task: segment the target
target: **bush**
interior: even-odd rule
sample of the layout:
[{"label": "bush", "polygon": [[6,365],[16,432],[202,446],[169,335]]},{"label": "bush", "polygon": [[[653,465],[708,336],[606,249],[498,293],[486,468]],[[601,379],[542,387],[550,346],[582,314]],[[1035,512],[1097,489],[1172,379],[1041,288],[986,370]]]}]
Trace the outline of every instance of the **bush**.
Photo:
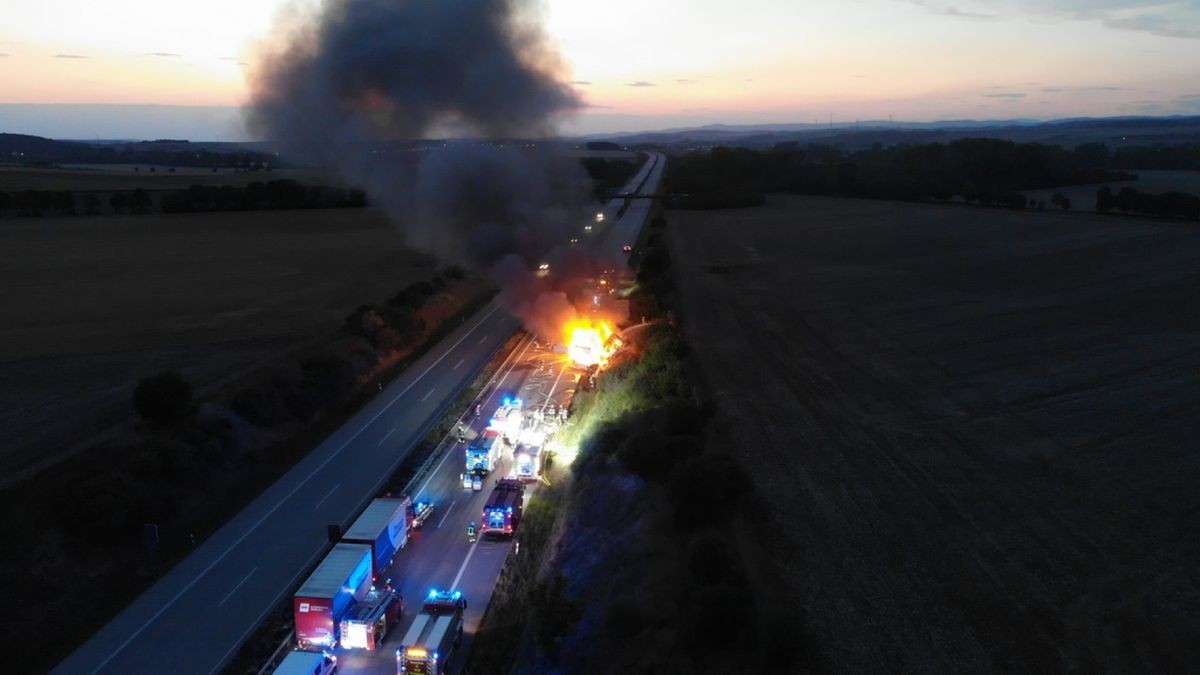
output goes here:
[{"label": "bush", "polygon": [[192,388],[178,371],[167,371],[157,375],[142,379],[136,387],[133,396],[133,403],[138,415],[148,422],[160,426],[164,426],[180,420],[188,410],[192,396]]},{"label": "bush", "polygon": [[447,279],[454,280],[463,280],[466,276],[465,270],[460,266],[455,265],[447,267],[443,270],[443,274]]}]

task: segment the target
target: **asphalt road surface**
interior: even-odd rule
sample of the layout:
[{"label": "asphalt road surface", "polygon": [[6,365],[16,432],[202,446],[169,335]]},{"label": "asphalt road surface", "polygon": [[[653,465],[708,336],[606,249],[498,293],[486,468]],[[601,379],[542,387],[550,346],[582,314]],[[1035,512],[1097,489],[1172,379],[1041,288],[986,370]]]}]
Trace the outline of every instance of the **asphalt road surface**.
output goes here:
[{"label": "asphalt road surface", "polygon": [[[326,528],[329,523],[346,523],[364,507],[454,399],[520,325],[498,302],[493,300],[393,382],[344,425],[53,670],[57,673],[209,673],[220,669],[269,612],[328,548]],[[403,565],[429,565],[429,582],[455,582],[442,577],[458,556],[448,523],[446,531],[434,526],[414,547],[421,555],[401,556]],[[472,564],[481,565],[479,574],[458,582],[467,593],[475,621],[487,598],[473,599],[473,593],[488,593],[496,575],[485,572],[486,564],[498,566],[508,551],[488,545],[470,549]],[[655,185],[661,173],[662,156],[653,156],[630,182],[626,191]],[[645,214],[638,200],[611,229],[636,232]],[[480,511],[484,497],[476,496],[479,503],[445,504],[432,521]],[[605,204],[606,221],[615,220],[620,199]],[[408,576],[425,585],[425,573],[414,570]],[[458,476],[442,467],[433,477]],[[436,483],[425,489],[435,490],[446,486]]]}]

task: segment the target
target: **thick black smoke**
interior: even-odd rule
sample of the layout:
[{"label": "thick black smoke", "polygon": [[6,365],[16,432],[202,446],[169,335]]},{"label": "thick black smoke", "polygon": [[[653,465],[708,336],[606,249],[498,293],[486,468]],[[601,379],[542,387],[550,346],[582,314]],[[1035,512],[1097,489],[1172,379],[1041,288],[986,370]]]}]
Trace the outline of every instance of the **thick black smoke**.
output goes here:
[{"label": "thick black smoke", "polygon": [[[447,259],[489,267],[503,255],[516,254],[529,263],[545,247],[560,240],[586,193],[585,178],[576,163],[555,160],[526,148],[487,143],[552,134],[558,118],[581,105],[569,87],[558,79],[560,61],[536,21],[529,3],[519,0],[324,0],[315,14],[298,16],[281,34],[275,50],[266,54],[252,78],[251,128],[293,158],[338,170],[347,181],[365,187],[373,202],[384,206],[405,230],[412,244]],[[419,153],[399,152],[384,141],[420,140],[449,133],[476,138]]]}]

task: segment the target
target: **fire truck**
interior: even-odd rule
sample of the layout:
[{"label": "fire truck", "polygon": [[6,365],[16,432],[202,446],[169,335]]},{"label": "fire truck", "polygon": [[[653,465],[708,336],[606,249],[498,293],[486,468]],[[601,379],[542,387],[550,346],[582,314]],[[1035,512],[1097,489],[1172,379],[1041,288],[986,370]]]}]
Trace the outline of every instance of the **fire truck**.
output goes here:
[{"label": "fire truck", "polygon": [[488,428],[465,450],[465,472],[463,478],[463,488],[468,489],[482,490],[482,478],[490,473],[496,466],[500,457],[501,446],[498,442],[500,431]]},{"label": "fire truck", "polygon": [[426,598],[421,611],[404,637],[396,653],[398,674],[409,675],[442,675],[453,649],[461,643],[463,628],[463,613],[466,607],[466,602],[460,591],[446,592],[433,589]]},{"label": "fire truck", "polygon": [[512,473],[516,480],[530,482],[539,480],[542,472],[543,449],[540,445],[524,444],[519,444],[514,451],[514,457]]},{"label": "fire truck", "polygon": [[504,397],[501,405],[489,422],[488,429],[497,431],[507,443],[515,443],[522,427],[524,417],[523,404],[521,398]]},{"label": "fire truck", "polygon": [[519,480],[509,479],[501,479],[497,484],[487,501],[481,515],[480,535],[512,536],[515,532],[521,519],[523,507],[524,485]]},{"label": "fire truck", "polygon": [[380,589],[374,589],[341,620],[339,630],[340,645],[344,648],[374,650],[381,645],[388,631],[397,623],[403,608],[402,596],[388,586]]}]

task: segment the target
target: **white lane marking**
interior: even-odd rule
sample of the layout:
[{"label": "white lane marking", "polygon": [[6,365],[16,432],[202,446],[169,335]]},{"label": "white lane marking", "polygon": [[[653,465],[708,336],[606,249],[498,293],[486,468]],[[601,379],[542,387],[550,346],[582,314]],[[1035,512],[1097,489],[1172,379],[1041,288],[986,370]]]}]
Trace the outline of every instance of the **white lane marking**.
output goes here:
[{"label": "white lane marking", "polygon": [[[409,390],[443,360],[494,313],[501,307],[497,304],[465,333],[439,357],[370,419],[364,424],[345,442],[285,495],[204,569],[169,600],[162,604],[152,616],[115,648],[95,667],[93,672],[101,670],[166,611],[205,576],[231,552],[305,485],[337,457],[347,447]],[[256,622],[246,633],[255,629],[260,621]],[[245,640],[245,634],[238,643]],[[223,662],[228,653],[221,658]],[[276,600],[269,605],[274,606]]]},{"label": "white lane marking", "polygon": [[458,584],[461,579],[470,560],[478,545],[480,540],[478,538],[471,546],[467,554],[454,579],[450,585],[448,590],[453,590],[457,588]]},{"label": "white lane marking", "polygon": [[255,567],[236,585],[230,590],[218,604],[218,607],[223,606],[234,594],[256,571],[258,567]]},{"label": "white lane marking", "polygon": [[392,427],[388,432],[377,444],[377,446],[382,446],[385,441],[396,431],[396,427]]},{"label": "white lane marking", "polygon": [[[416,500],[420,501],[420,497],[429,483],[440,471],[442,466],[451,454],[456,454],[451,452],[444,452],[443,457],[421,486],[416,492]],[[501,382],[508,377],[532,344],[533,340],[529,340],[519,356],[513,360],[507,371],[499,379]],[[496,391],[493,390],[488,396],[488,398],[495,395]],[[491,383],[497,381],[494,375],[492,381],[486,386],[491,386]],[[465,418],[465,414],[459,417],[459,423]]]},{"label": "white lane marking", "polygon": [[560,368],[558,374],[550,391],[541,407],[541,411],[544,412],[547,406],[551,400],[566,369],[566,364],[564,363]]},{"label": "white lane marking", "polygon": [[340,487],[340,483],[334,485],[322,499],[317,502],[314,506],[314,510],[316,510]]},{"label": "white lane marking", "polygon": [[447,508],[445,513],[438,523],[437,528],[440,529],[456,503],[455,499]]},{"label": "white lane marking", "polygon": [[431,388],[427,394],[420,399],[422,402],[429,398],[429,396],[433,394],[436,389],[437,388]]},{"label": "white lane marking", "polygon": [[487,335],[482,336],[477,344],[482,344],[487,340],[489,336]]},{"label": "white lane marking", "polygon": [[464,360],[465,359],[460,359],[451,370],[455,370],[463,364]]}]

